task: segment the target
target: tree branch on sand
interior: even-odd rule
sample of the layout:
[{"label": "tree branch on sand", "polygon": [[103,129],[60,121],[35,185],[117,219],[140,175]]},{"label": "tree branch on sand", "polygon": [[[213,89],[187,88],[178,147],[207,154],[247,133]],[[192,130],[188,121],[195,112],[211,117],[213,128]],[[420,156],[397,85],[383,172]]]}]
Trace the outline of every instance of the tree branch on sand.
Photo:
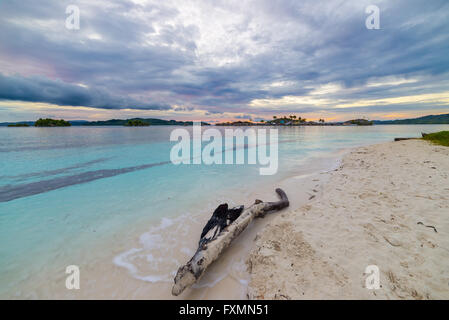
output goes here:
[{"label": "tree branch on sand", "polygon": [[179,268],[174,279],[174,285],[172,289],[172,295],[177,296],[187,288],[199,280],[204,273],[208,266],[218,259],[225,249],[230,246],[231,242],[240,235],[254,218],[261,217],[270,212],[277,211],[289,206],[289,201],[286,194],[282,189],[278,188],[276,192],[281,200],[274,202],[264,202],[256,199],[255,203],[246,209],[242,206],[230,209],[228,209],[227,204],[220,205],[215,211],[203,230],[197,251],[191,259],[184,265]]}]

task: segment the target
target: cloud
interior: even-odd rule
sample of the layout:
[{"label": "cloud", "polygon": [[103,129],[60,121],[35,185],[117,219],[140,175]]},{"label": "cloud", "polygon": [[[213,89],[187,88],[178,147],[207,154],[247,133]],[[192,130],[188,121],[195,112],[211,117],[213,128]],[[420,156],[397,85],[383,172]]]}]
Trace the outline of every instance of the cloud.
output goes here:
[{"label": "cloud", "polygon": [[[180,112],[194,112],[201,109],[209,117],[223,113],[260,115],[283,112],[319,112],[325,110],[345,114],[351,109],[372,112],[377,104],[370,101],[389,101],[391,110],[402,110],[404,104],[413,105],[412,109],[430,110],[430,100],[400,102],[409,97],[441,94],[449,91],[449,26],[447,22],[448,2],[444,0],[419,1],[409,0],[313,1],[232,0],[224,1],[144,0],[90,1],[86,0],[62,1],[0,1],[0,99],[51,103],[58,105],[84,106],[101,109],[174,110]],[[80,30],[66,30],[65,25],[65,7],[69,4],[79,5],[81,15]],[[372,4],[380,7],[380,30],[367,30],[365,26],[365,7]],[[446,100],[434,102],[441,109]],[[335,108],[343,104],[347,108]]]},{"label": "cloud", "polygon": [[0,73],[0,99],[7,100],[14,100],[30,102],[42,102],[64,106],[80,106],[105,109],[129,109],[152,110],[158,110],[171,109],[168,106],[146,103],[127,97],[114,96],[104,90],[97,88],[91,89],[83,85],[74,85],[65,83],[61,81],[55,81],[35,76],[27,78],[19,76],[5,76]]},{"label": "cloud", "polygon": [[244,119],[251,120],[252,118],[252,116],[250,115],[236,115],[235,118],[238,119]]}]

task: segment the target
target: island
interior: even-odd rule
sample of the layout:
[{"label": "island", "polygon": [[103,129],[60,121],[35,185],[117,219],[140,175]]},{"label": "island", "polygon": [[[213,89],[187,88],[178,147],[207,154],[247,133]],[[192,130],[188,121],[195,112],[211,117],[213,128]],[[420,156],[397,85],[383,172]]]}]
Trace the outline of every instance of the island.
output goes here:
[{"label": "island", "polygon": [[29,125],[25,123],[17,123],[13,124],[8,124],[8,127],[29,127]]},{"label": "island", "polygon": [[343,125],[350,125],[365,126],[369,126],[373,125],[373,121],[371,121],[364,119],[353,119],[355,120],[350,120],[343,123]]},{"label": "island", "polygon": [[357,119],[349,120],[345,122],[332,122],[326,123],[325,119],[320,119],[317,121],[308,121],[300,116],[292,115],[288,116],[273,116],[273,120],[260,120],[259,122],[247,121],[241,121],[218,123],[215,125],[220,126],[351,126],[349,125],[358,126],[369,126],[373,125],[373,121],[368,120],[364,119]]},{"label": "island", "polygon": [[[100,121],[89,121],[91,122],[86,121],[80,122],[81,121],[72,122],[73,125],[80,126],[127,126],[127,123],[131,121],[139,121],[147,123],[152,126],[170,125],[185,126],[193,126],[193,121],[187,121],[167,120],[151,118],[133,118],[131,119],[125,119],[127,120],[119,119],[115,119]],[[201,126],[202,125],[206,126],[211,124],[205,122],[201,122]]]},{"label": "island", "polygon": [[44,119],[41,118],[37,120],[34,125],[36,127],[67,127],[71,126],[70,122],[66,121],[62,119],[58,120],[48,118]]},{"label": "island", "polygon": [[[448,114],[430,115],[411,119],[389,120],[379,120],[355,119],[345,121],[329,122],[324,119],[320,119],[316,121],[310,121],[300,116],[293,115],[287,116],[275,116],[271,119],[261,119],[260,121],[246,120],[241,120],[229,122],[223,122],[215,123],[216,126],[357,126],[415,124],[449,124],[449,112]],[[28,126],[45,127],[72,126],[147,126],[143,123],[153,126],[169,125],[184,126],[191,126],[195,123],[192,121],[168,120],[150,118],[133,118],[129,119],[116,119],[92,121],[82,120],[71,120],[70,122],[62,120],[44,119],[40,119],[35,122],[31,121],[9,122],[0,122],[0,127],[6,126],[11,127],[24,127]],[[208,126],[212,124],[205,122],[201,122],[201,126]]]},{"label": "island", "polygon": [[150,126],[150,123],[144,121],[139,119],[130,119],[132,120],[128,120],[124,125],[124,126],[139,127],[146,126]]}]

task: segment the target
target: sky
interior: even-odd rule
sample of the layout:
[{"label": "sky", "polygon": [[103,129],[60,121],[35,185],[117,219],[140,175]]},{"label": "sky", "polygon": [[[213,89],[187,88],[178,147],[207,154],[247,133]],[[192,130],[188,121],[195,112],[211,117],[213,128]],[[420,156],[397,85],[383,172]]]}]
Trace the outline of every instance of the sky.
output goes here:
[{"label": "sky", "polygon": [[[449,113],[449,1],[445,0],[356,0],[352,1],[332,0],[215,0],[113,0],[0,0],[0,122],[32,120],[42,117],[94,120],[137,117],[218,122],[233,120],[270,119],[274,116],[295,115],[312,120],[322,118],[329,122],[360,118],[387,120]],[[365,9],[372,5],[379,7],[379,29],[367,29],[366,20],[374,22],[372,12]],[[79,28],[73,28],[73,11],[66,11],[69,4],[79,8]]]}]

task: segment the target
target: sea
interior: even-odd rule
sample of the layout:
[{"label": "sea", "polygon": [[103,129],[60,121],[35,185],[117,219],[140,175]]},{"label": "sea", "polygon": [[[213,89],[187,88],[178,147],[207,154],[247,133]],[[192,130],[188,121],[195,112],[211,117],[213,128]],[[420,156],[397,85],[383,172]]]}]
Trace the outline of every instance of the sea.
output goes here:
[{"label": "sea", "polygon": [[[66,266],[79,265],[81,274],[81,290],[91,290],[81,297],[102,298],[132,298],[136,289],[151,285],[150,298],[165,297],[158,294],[158,282],[169,288],[177,268],[194,253],[202,225],[220,203],[240,204],[262,186],[273,186],[286,177],[319,170],[331,170],[339,153],[350,148],[391,141],[396,137],[420,137],[422,132],[430,133],[449,129],[449,125],[376,125],[372,126],[322,126],[276,127],[278,138],[278,158],[277,173],[270,175],[260,175],[261,164],[173,164],[170,159],[171,149],[179,142],[169,140],[174,129],[186,130],[193,140],[192,128],[179,126],[117,127],[6,128],[0,126],[0,298],[56,298],[65,292]],[[203,286],[213,288],[224,276],[220,275],[207,279]],[[233,149],[243,148],[247,152],[256,146],[245,144]],[[235,127],[213,127],[223,133],[225,129],[238,129]],[[78,293],[70,293],[67,298],[76,298]],[[202,131],[212,128],[203,126]],[[132,292],[126,295],[121,292]]]}]

